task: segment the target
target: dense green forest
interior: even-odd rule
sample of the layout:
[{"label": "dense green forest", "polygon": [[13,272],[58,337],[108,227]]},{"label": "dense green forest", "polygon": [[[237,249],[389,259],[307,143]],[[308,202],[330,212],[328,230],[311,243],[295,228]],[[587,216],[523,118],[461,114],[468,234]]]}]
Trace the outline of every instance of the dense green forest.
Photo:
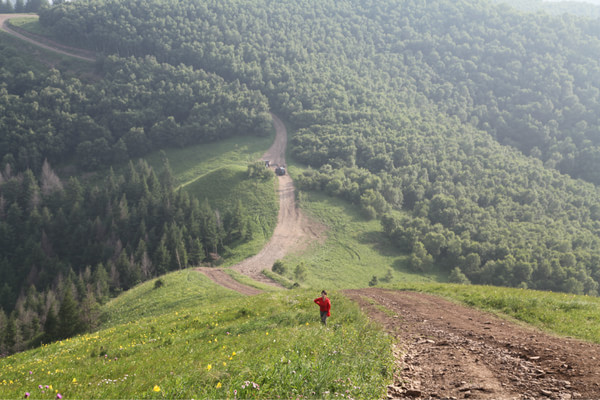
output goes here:
[{"label": "dense green forest", "polygon": [[[135,0],[94,0],[60,4],[40,12],[40,23],[59,40],[98,52],[98,80],[85,83],[53,71],[38,75],[27,72],[14,56],[1,57],[0,148],[3,154],[4,181],[10,181],[11,168],[33,182],[31,171],[41,171],[46,157],[53,165],[67,155],[82,168],[94,169],[103,164],[123,161],[163,146],[179,146],[239,134],[264,133],[270,108],[297,128],[290,145],[293,157],[308,167],[296,180],[301,190],[319,190],[360,205],[366,218],[379,218],[390,242],[411,255],[407,267],[417,272],[438,268],[463,281],[544,289],[597,295],[600,281],[600,122],[600,31],[596,22],[571,15],[522,14],[506,6],[484,1],[355,0],[293,1]],[[64,263],[78,272],[102,262],[108,274],[109,258],[66,253]],[[39,208],[17,199],[24,219]],[[4,224],[18,196],[6,194]],[[132,242],[126,256],[136,258],[137,243]],[[94,222],[96,214],[85,217]]]},{"label": "dense green forest", "polygon": [[238,80],[266,95],[274,108],[299,128],[292,142],[292,155],[313,168],[298,179],[300,188],[323,190],[361,205],[367,216],[381,218],[390,240],[413,254],[410,266],[418,272],[438,265],[451,270],[457,267],[473,282],[498,284],[596,294],[600,277],[598,243],[600,208],[597,188],[564,175],[600,183],[599,80],[600,41],[596,24],[570,16],[553,17],[542,14],[523,14],[483,1],[381,1],[313,2],[264,1],[247,4],[235,1],[194,1],[184,4],[168,0],[120,2],[104,1],[65,4],[42,13],[39,21],[63,40],[107,54],[142,57],[151,54],[162,62],[188,65],[217,73],[228,81]]},{"label": "dense green forest", "polygon": [[270,117],[266,98],[256,91],[251,91],[238,82],[226,82],[220,77],[181,65],[176,67],[159,63],[151,57],[137,59],[108,57],[97,65],[102,78],[90,83],[85,83],[76,78],[63,76],[58,70],[36,74],[31,71],[24,71],[22,63],[14,62],[15,52],[7,48],[0,60],[0,74],[4,83],[0,89],[0,131],[5,132],[0,137],[0,158],[20,171],[30,169],[39,171],[45,159],[52,163],[72,160],[80,169],[93,170],[106,164],[125,162],[131,157],[137,157],[165,146],[182,146],[216,140],[234,135],[264,135],[270,132]]}]

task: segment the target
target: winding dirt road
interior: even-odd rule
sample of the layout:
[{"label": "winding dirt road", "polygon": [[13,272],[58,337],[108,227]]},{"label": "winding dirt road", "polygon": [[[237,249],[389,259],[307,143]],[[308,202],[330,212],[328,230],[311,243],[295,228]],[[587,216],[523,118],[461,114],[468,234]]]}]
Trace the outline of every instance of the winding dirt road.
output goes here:
[{"label": "winding dirt road", "polygon": [[[306,218],[296,206],[295,199],[295,189],[291,178],[288,174],[278,177],[278,186],[279,204],[278,223],[270,240],[259,253],[231,267],[233,269],[259,282],[279,287],[282,287],[261,273],[264,269],[270,269],[275,261],[283,258],[286,254],[303,249],[313,241],[318,239],[324,233],[324,227]],[[276,136],[273,144],[262,157],[263,160],[269,160],[272,165],[285,165],[285,152],[287,141],[287,130],[282,121],[275,115],[271,113],[276,131]],[[203,272],[217,283],[245,294],[255,294],[255,289],[246,286],[234,288],[229,286],[231,277],[224,272],[213,268],[199,268]]]},{"label": "winding dirt road", "polygon": [[0,14],[0,30],[4,31],[22,40],[48,50],[61,54],[87,61],[94,62],[96,61],[95,55],[91,52],[82,49],[78,49],[55,42],[43,37],[29,33],[25,35],[18,30],[10,26],[8,22],[11,18],[34,17],[38,16],[31,14]]},{"label": "winding dirt road", "polygon": [[484,312],[461,306],[435,296],[412,292],[394,291],[370,288],[344,291],[351,299],[355,300],[370,317],[377,322],[396,339],[397,374],[394,378],[394,384],[388,387],[388,398],[455,399],[600,399],[600,346],[572,339],[552,336],[530,327],[519,325]]}]

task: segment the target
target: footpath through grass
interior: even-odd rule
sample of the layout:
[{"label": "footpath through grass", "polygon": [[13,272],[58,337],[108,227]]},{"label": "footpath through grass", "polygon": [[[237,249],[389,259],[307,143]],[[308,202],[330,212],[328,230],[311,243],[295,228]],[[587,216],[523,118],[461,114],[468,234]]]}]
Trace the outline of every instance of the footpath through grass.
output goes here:
[{"label": "footpath through grass", "polygon": [[419,291],[439,295],[472,307],[504,314],[549,332],[564,336],[568,336],[600,344],[600,298],[577,295],[510,288],[487,286],[431,283],[426,284],[408,283],[402,283],[388,286],[394,289]]},{"label": "footpath through grass", "polygon": [[[323,328],[319,322],[318,307],[312,302],[314,293],[300,290],[271,293],[250,297],[221,295],[222,288],[202,283],[197,284],[199,300],[180,308],[168,299],[180,297],[181,288],[191,288],[188,282],[191,271],[166,276],[167,285],[155,290],[166,292],[156,296],[156,315],[128,321],[91,334],[84,335],[5,358],[0,365],[0,393],[2,398],[24,398],[28,392],[30,399],[54,399],[59,392],[64,399],[115,398],[306,398],[381,398],[391,377],[392,357],[389,338],[370,323],[354,303],[334,292],[330,296],[334,305],[329,328]],[[135,316],[138,305],[124,300],[121,305],[110,307],[124,316]],[[141,298],[153,296],[145,286],[154,284],[149,282],[137,289]]]}]

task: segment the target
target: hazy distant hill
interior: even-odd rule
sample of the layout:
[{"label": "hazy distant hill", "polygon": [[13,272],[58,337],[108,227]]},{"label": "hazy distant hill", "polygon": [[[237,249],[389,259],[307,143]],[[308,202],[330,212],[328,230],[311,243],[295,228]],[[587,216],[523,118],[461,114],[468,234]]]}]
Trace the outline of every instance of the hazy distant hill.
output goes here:
[{"label": "hazy distant hill", "polygon": [[596,0],[577,1],[563,0],[492,0],[497,3],[507,4],[518,10],[529,12],[535,12],[542,11],[556,15],[567,13],[587,18],[596,19],[600,16],[600,3]]}]

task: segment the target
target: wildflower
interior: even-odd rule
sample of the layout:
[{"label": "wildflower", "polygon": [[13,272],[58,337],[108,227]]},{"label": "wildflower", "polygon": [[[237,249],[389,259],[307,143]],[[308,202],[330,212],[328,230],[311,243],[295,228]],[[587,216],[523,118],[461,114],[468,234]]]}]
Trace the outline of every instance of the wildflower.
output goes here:
[{"label": "wildflower", "polygon": [[217,390],[218,389],[222,387],[222,383],[220,382],[218,382],[216,386]]},{"label": "wildflower", "polygon": [[232,356],[235,356],[236,354],[235,350],[233,353],[232,351]]},{"label": "wildflower", "polygon": [[225,362],[223,362],[223,366],[226,366],[228,364]]},{"label": "wildflower", "polygon": [[161,390],[159,386],[157,385],[155,385],[153,389],[154,392],[160,392]]},{"label": "wildflower", "polygon": [[210,364],[207,365],[207,369],[209,372],[212,368],[212,365]]},{"label": "wildflower", "polygon": [[39,390],[40,389],[43,389],[43,386],[42,385],[38,385]]},{"label": "wildflower", "polygon": [[266,335],[269,335],[269,332],[266,332]]},{"label": "wildflower", "polygon": [[59,393],[57,393],[56,398],[60,400],[61,399],[64,397]]},{"label": "wildflower", "polygon": [[26,392],[24,396],[24,398],[27,398],[25,399],[29,398],[30,394],[29,392]]},{"label": "wildflower", "polygon": [[76,378],[73,378],[72,383],[77,383],[77,382]]},{"label": "wildflower", "polygon": [[32,375],[33,373],[33,371],[29,371],[29,375]]}]

